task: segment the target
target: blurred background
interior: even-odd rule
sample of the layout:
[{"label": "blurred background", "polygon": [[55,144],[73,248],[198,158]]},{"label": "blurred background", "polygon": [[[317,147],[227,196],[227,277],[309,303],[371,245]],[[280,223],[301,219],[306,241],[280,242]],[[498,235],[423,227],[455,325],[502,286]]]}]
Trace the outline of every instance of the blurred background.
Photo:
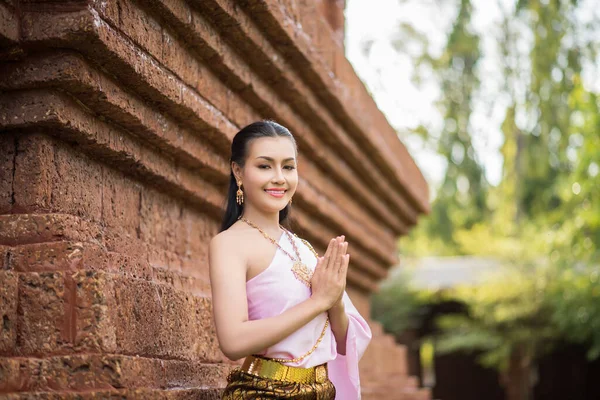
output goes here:
[{"label": "blurred background", "polygon": [[597,0],[346,0],[346,55],[426,176],[430,186],[432,210],[399,245],[402,266],[394,269],[373,300],[373,314],[396,339],[410,348],[410,373],[419,376],[423,385],[431,387],[435,399],[600,399],[600,192],[600,5]]}]

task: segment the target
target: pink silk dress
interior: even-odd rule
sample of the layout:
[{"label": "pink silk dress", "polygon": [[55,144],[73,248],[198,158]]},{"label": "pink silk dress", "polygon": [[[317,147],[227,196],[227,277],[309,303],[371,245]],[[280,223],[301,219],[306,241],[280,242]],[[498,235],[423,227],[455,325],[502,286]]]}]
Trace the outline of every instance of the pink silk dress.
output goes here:
[{"label": "pink silk dress", "polygon": [[[322,341],[313,353],[298,363],[286,363],[286,365],[308,368],[328,362],[329,377],[336,389],[336,400],[356,400],[361,399],[358,363],[369,343],[372,335],[366,320],[361,316],[345,292],[342,299],[349,319],[346,341],[346,355],[338,354],[336,340],[329,326]],[[278,248],[269,266],[258,275],[247,281],[246,285],[249,320],[257,320],[276,316],[309,298],[311,294],[310,289],[295,277],[291,269],[294,262]],[[280,342],[258,354],[270,358],[284,358],[291,359],[301,356],[310,350],[320,336],[327,318],[326,311]],[[312,271],[316,267],[317,259],[309,248],[298,238],[291,235],[300,254],[302,262]],[[291,254],[295,254],[288,235],[284,233],[279,240],[279,244]]]}]

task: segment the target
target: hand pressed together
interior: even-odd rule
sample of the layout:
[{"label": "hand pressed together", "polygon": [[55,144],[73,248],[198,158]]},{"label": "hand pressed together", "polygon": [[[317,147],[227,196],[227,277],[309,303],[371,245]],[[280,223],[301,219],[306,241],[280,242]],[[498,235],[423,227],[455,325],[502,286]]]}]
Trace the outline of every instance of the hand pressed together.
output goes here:
[{"label": "hand pressed together", "polygon": [[346,285],[346,279],[350,255],[347,253],[348,243],[344,241],[345,236],[339,236],[330,241],[327,249],[323,257],[319,257],[314,273],[311,280],[312,290],[312,298],[322,304],[324,310],[328,310],[341,301]]}]

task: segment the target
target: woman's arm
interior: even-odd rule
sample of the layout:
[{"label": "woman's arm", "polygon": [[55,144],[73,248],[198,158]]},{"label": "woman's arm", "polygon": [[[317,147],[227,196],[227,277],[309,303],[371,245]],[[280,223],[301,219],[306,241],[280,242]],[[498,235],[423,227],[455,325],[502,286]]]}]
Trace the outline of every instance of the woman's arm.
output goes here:
[{"label": "woman's arm", "polygon": [[[232,251],[229,244],[224,241],[222,235],[217,235],[210,243],[209,255],[210,275],[214,315],[219,345],[224,354],[233,361],[263,350],[279,342],[305,325],[321,313],[329,309],[338,297],[343,287],[335,278],[323,278],[317,294],[314,290],[312,297],[275,317],[252,321],[248,321],[248,310],[246,294],[246,262],[238,252]],[[318,268],[323,264],[322,270],[328,270],[325,262],[320,262]]]},{"label": "woman's arm", "polygon": [[346,355],[346,349],[347,335],[349,323],[349,319],[346,313],[345,307],[342,297],[332,308],[328,310],[328,313],[330,321],[330,325],[333,333],[336,340],[337,348],[337,353],[342,355]]}]

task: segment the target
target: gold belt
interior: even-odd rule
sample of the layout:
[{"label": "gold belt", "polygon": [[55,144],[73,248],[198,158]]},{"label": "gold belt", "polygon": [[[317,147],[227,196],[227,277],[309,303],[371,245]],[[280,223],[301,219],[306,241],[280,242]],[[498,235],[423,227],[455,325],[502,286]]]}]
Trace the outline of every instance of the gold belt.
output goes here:
[{"label": "gold belt", "polygon": [[323,364],[309,368],[287,366],[279,362],[264,358],[253,356],[247,356],[241,368],[243,372],[260,377],[288,382],[301,383],[323,383],[327,381],[328,377],[327,364]]}]

